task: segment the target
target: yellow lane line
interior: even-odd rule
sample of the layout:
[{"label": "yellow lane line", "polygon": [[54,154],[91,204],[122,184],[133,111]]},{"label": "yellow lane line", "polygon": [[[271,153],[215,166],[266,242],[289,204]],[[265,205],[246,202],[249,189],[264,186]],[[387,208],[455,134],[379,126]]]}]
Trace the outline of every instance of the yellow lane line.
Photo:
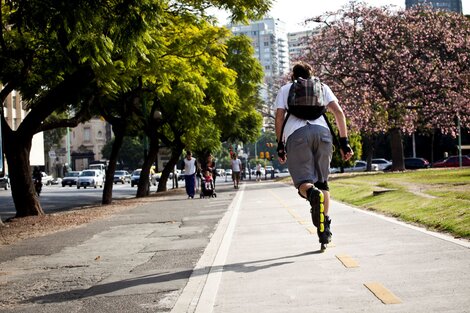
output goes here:
[{"label": "yellow lane line", "polygon": [[336,256],[342,263],[346,268],[355,268],[359,267],[359,266],[358,262],[349,256],[347,255],[336,255]]},{"label": "yellow lane line", "polygon": [[390,291],[382,285],[379,283],[375,282],[371,282],[369,283],[365,283],[364,286],[370,290],[377,298],[385,304],[398,304],[402,303],[402,301]]}]

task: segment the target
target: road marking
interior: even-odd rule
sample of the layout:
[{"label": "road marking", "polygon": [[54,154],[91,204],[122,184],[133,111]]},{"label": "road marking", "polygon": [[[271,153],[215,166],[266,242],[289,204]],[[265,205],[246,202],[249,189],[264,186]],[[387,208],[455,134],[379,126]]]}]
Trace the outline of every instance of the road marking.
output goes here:
[{"label": "road marking", "polygon": [[201,293],[194,312],[197,313],[208,313],[213,311],[217,293],[223,272],[223,268],[226,263],[226,261],[238,219],[238,215],[241,208],[241,205],[244,194],[245,184],[242,184],[231,205],[233,204],[233,212],[219,247],[217,253],[211,266],[203,289]]},{"label": "road marking", "polygon": [[359,267],[359,266],[358,262],[349,256],[347,255],[336,255],[336,256],[342,263],[346,268],[355,268]]},{"label": "road marking", "polygon": [[186,285],[177,300],[171,311],[173,313],[202,312],[207,313],[212,312],[223,269],[228,252],[229,247],[231,243],[241,206],[242,199],[244,195],[245,184],[242,184],[229,206],[226,213],[220,221],[205,250],[195,267]]},{"label": "road marking", "polygon": [[402,303],[402,301],[390,291],[382,285],[380,283],[374,282],[370,282],[372,283],[365,283],[364,286],[370,290],[377,298],[385,304],[398,304]]}]

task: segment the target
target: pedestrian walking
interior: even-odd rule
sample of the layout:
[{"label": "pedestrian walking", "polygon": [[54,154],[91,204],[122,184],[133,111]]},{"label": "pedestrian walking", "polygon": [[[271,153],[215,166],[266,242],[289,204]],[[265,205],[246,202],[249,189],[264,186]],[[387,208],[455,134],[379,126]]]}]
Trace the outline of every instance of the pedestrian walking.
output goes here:
[{"label": "pedestrian walking", "polygon": [[186,153],[186,156],[184,160],[184,165],[185,185],[186,191],[189,200],[189,198],[193,199],[195,194],[196,180],[196,174],[197,164],[196,160],[192,155],[191,151],[188,150]]},{"label": "pedestrian walking", "polygon": [[324,113],[328,110],[334,115],[339,132],[339,143],[341,155],[344,160],[350,159],[353,153],[348,141],[348,136],[345,116],[336,96],[326,84],[321,83],[319,79],[312,76],[312,68],[308,64],[301,62],[293,66],[292,82],[281,87],[275,101],[276,111],[275,126],[278,143],[277,151],[280,163],[284,164],[287,160],[287,165],[295,186],[298,190],[298,194],[309,201],[311,208],[312,223],[317,227],[317,234],[323,251],[332,238],[331,225],[331,220],[329,216],[329,203],[330,197],[328,183],[329,168],[333,150],[333,136],[326,117]]},{"label": "pedestrian walking", "polygon": [[256,166],[256,180],[257,182],[261,181],[261,169],[262,167],[260,163],[259,162]]},{"label": "pedestrian walking", "polygon": [[242,167],[242,163],[240,159],[238,157],[236,153],[233,153],[232,155],[231,164],[232,174],[232,178],[235,190],[239,188],[240,175]]}]

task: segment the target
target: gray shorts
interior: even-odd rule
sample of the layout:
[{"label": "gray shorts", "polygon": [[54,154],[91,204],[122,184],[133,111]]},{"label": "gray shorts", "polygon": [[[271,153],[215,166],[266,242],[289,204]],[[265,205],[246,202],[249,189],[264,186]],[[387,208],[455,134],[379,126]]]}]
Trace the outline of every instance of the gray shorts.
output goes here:
[{"label": "gray shorts", "polygon": [[305,183],[328,182],[329,170],[332,154],[332,136],[330,130],[322,126],[308,124],[297,130],[288,137],[286,145],[287,159],[288,168],[296,188]]}]

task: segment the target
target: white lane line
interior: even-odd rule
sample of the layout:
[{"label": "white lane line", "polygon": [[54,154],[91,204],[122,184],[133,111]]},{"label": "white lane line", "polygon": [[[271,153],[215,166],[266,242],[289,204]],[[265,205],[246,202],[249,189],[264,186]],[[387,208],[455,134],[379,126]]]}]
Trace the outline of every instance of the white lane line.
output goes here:
[{"label": "white lane line", "polygon": [[212,312],[220,281],[223,269],[233,235],[244,192],[245,186],[243,183],[231,203],[226,213],[219,224],[203,254],[199,260],[187,284],[178,298],[171,312],[174,313],[202,312],[207,313]]},{"label": "white lane line", "polygon": [[209,272],[208,277],[195,311],[197,313],[209,313],[213,311],[214,306],[224,266],[225,265],[237,221],[244,193],[244,183],[239,190],[234,201],[233,213],[226,231],[214,261]]}]

